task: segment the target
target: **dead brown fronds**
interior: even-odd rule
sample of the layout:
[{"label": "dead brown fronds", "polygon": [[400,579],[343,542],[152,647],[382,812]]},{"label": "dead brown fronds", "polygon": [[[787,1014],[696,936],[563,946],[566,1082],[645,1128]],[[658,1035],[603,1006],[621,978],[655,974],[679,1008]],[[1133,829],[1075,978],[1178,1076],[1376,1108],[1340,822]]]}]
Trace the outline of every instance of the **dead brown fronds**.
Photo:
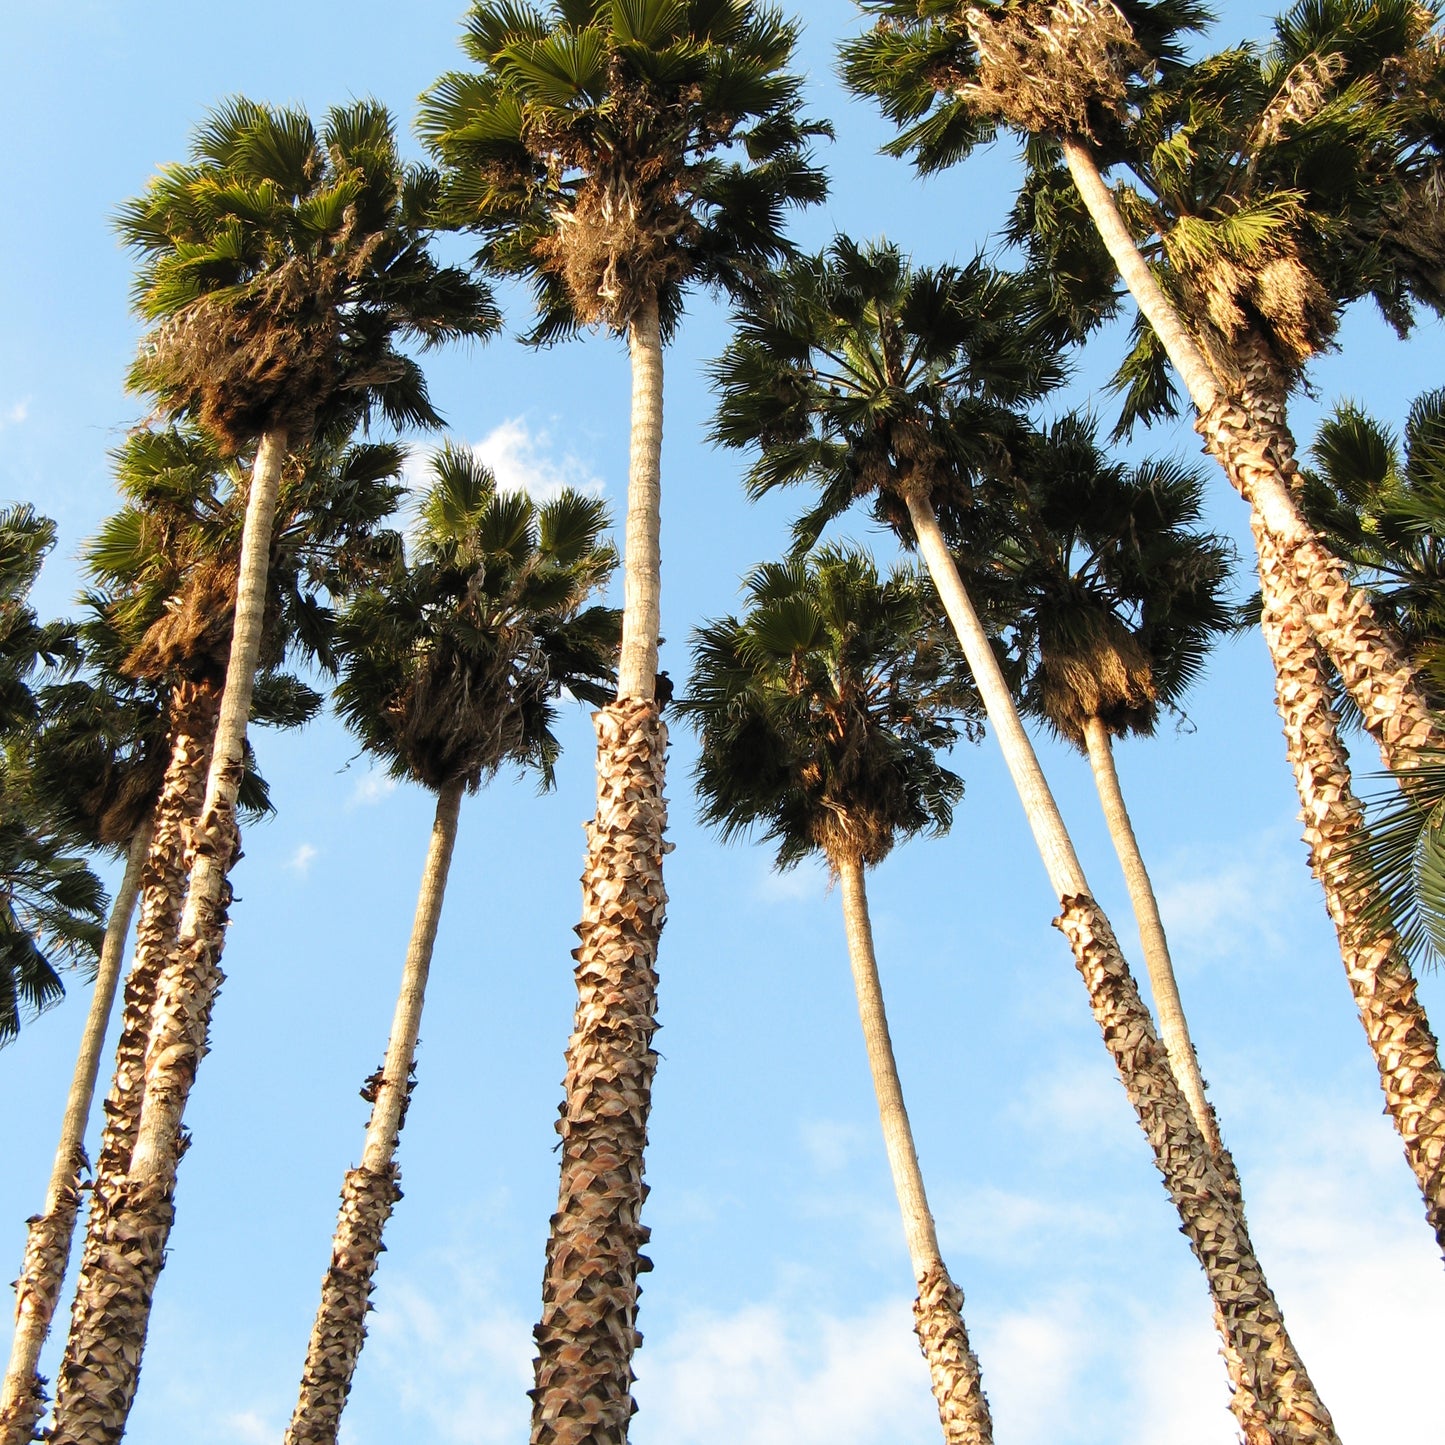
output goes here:
[{"label": "dead brown fronds", "polygon": [[1129,74],[1149,70],[1151,64],[1136,42],[1127,20],[1110,0],[1023,0],[994,10],[971,8],[965,12],[966,26],[977,55],[977,74],[957,90],[978,112],[1030,134],[1094,138],[1096,125],[1106,117],[1122,117]]},{"label": "dead brown fronds", "polygon": [[1286,126],[1310,120],[1322,108],[1346,66],[1346,57],[1338,52],[1327,55],[1312,52],[1292,68],[1260,118],[1250,144],[1252,149],[1274,144],[1280,140]]},{"label": "dead brown fronds", "polygon": [[1061,735],[1079,747],[1085,748],[1084,726],[1090,717],[1099,717],[1111,733],[1119,737],[1132,730],[1148,731],[1157,717],[1157,695],[1148,656],[1136,638],[1123,627],[1115,625],[1097,633],[1086,643],[1044,649],[1039,670],[1039,702],[1046,716]]},{"label": "dead brown fronds", "polygon": [[870,868],[883,860],[892,849],[895,831],[884,823],[879,814],[866,808],[850,808],[826,803],[812,830],[814,840],[836,870],[841,862],[856,862]]}]

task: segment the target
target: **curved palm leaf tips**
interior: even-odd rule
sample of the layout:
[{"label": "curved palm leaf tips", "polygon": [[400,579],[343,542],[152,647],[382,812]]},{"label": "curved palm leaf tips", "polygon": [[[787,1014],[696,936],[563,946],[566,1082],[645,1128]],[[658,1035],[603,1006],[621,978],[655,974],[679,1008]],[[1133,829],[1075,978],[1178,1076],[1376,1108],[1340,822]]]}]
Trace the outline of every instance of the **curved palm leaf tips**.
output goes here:
[{"label": "curved palm leaf tips", "polygon": [[26,1014],[35,1015],[59,1000],[66,992],[57,968],[93,962],[100,947],[104,897],[98,882],[76,854],[80,841],[55,813],[54,800],[33,777],[32,755],[42,711],[32,685],[37,670],[74,662],[78,645],[72,626],[62,622],[41,623],[28,598],[56,536],[54,524],[25,503],[0,509],[0,972],[0,1047],[16,1038]]},{"label": "curved palm leaf tips", "polygon": [[400,1191],[394,1158],[411,1091],[424,997],[462,800],[506,764],[536,770],[548,786],[559,745],[552,733],[553,701],[565,692],[599,705],[611,696],[619,623],[616,611],[583,603],[606,582],[616,564],[615,552],[600,538],[608,522],[602,501],[569,491],[539,508],[523,493],[498,493],[492,475],[464,451],[445,447],[434,462],[434,483],[424,497],[413,563],[356,595],[337,622],[342,674],[335,696],[343,718],[393,774],[419,783],[437,794],[435,818],[385,1061],[362,1092],[373,1104],[360,1165],[346,1173],[337,1227],[286,1445],[333,1445],[362,1343],[383,1229]]},{"label": "curved palm leaf tips", "polygon": [[1235,615],[1225,598],[1234,552],[1227,540],[1198,531],[1204,483],[1198,473],[1169,462],[1148,461],[1132,469],[1107,459],[1096,444],[1093,423],[1069,416],[1051,427],[1015,474],[1014,494],[1005,500],[1006,532],[991,561],[1008,593],[1014,650],[1027,673],[1022,705],[1088,757],[1138,922],[1160,1032],[1173,1069],[1227,1184],[1236,1185],[1233,1164],[1223,1147],[1189,1032],[1154,891],[1127,811],[1113,758],[1113,738],[1153,735],[1162,708],[1175,708],[1200,673],[1212,642],[1235,626]]},{"label": "curved palm leaf tips", "polygon": [[893,1055],[869,922],[865,877],[901,837],[946,831],[963,782],[939,763],[935,754],[978,726],[978,700],[943,632],[935,601],[916,577],[901,572],[881,581],[870,559],[855,551],[826,550],[810,560],[761,567],[747,580],[748,614],[705,625],[694,634],[691,694],[682,707],[699,731],[702,747],[696,773],[705,818],[727,836],[755,830],[777,844],[780,869],[820,851],[841,884],[849,953],[884,1135],[918,1291],[915,1327],[928,1364],[945,1440],[952,1445],[987,1445],[994,1436],[978,1368],[961,1315],[963,1297],[942,1260]]},{"label": "curved palm leaf tips", "polygon": [[817,485],[821,500],[800,526],[800,541],[809,542],[859,495],[873,497],[876,514],[916,541],[973,673],[1061,906],[1057,923],[1068,939],[1100,1027],[1211,1291],[1233,1390],[1232,1406],[1251,1443],[1338,1445],[1329,1414],[1313,1389],[1254,1253],[1240,1205],[1225,1183],[1176,1079],[1106,917],[1094,899],[990,644],[940,529],[940,512],[957,528],[967,521],[975,487],[1019,444],[1023,423],[1010,407],[1035,397],[1050,383],[1050,353],[1030,342],[1027,284],[981,266],[911,271],[897,250],[883,245],[862,248],[840,238],[824,256],[791,266],[780,279],[780,301],[759,300],[741,311],[738,336],[714,370],[723,394],[715,436],[730,446],[762,445],[747,482],[754,493],[794,482]]},{"label": "curved palm leaf tips", "polygon": [[158,980],[134,1141],[114,1205],[91,1229],[96,1265],[77,1306],[59,1382],[54,1439],[67,1445],[119,1439],[133,1398],[152,1295],[169,1230],[184,1107],[205,1045],[210,1012],[220,981],[229,867],[238,849],[234,815],[254,683],[265,632],[268,571],[278,490],[288,453],[302,453],[316,435],[341,436],[374,412],[397,424],[437,425],[418,366],[395,348],[402,337],[430,346],[454,337],[486,335],[498,322],[488,294],[459,270],[436,266],[425,245],[438,183],[434,173],[401,162],[389,115],[370,101],[332,110],[319,134],[305,114],[236,100],[215,113],[195,138],[191,163],[166,167],[120,214],[119,230],[143,258],[135,289],[137,309],[153,325],[131,374],[132,385],[153,394],[164,412],[193,417],[230,454],[254,446],[225,675],[201,814],[189,840],[190,876],[175,945]]},{"label": "curved palm leaf tips", "polygon": [[600,325],[627,339],[632,365],[631,447],[624,557],[624,619],[616,702],[598,712],[598,807],[589,835],[576,975],[580,998],[567,1054],[559,1204],[547,1248],[532,1425],[533,1445],[619,1445],[627,1436],[641,1256],[644,1152],[655,1064],[656,954],[664,916],[665,730],[654,695],[659,640],[662,345],[680,318],[689,284],[746,288],[790,251],[781,229],[786,208],[821,200],[826,184],[807,156],[810,139],[826,130],[799,117],[801,81],[787,71],[797,31],[772,8],[742,0],[585,0],[542,9],[507,1],[473,6],[463,44],[480,72],[447,74],[423,99],[420,130],[449,168],[449,197],[457,224],[481,234],[483,263],[533,280],[540,315],[531,339],[550,342],[583,326]]},{"label": "curved palm leaf tips", "polygon": [[[1173,231],[1169,297],[1134,239],[1147,208],[1128,187],[1111,192],[1100,171],[1122,158],[1139,159],[1129,128],[1131,115],[1149,111],[1153,78],[1176,81],[1182,69],[1181,35],[1208,17],[1192,0],[1018,0],[969,7],[954,0],[864,0],[879,28],[844,47],[844,72],[855,91],[875,95],[889,116],[906,127],[889,148],[930,170],[951,164],[994,136],[999,124],[1059,148],[1088,217],[1153,334],[1145,348],[1168,355],[1199,412],[1198,428],[1273,544],[1260,566],[1264,584],[1289,600],[1332,658],[1390,766],[1407,766],[1413,750],[1444,743],[1404,652],[1300,511],[1292,489],[1298,469],[1283,410],[1284,391],[1253,325],[1267,311],[1279,313],[1274,338],[1310,351],[1329,339],[1316,328],[1330,302],[1318,275],[1304,265],[1300,198],[1310,190],[1304,174],[1271,177],[1276,192],[1265,198],[1231,196],[1209,223],[1191,208]],[[1253,90],[1267,90],[1256,124],[1235,130],[1234,173],[1254,180],[1262,152],[1312,110],[1328,111],[1322,150],[1348,152],[1356,137],[1341,146],[1340,123],[1352,109],[1371,115],[1368,138],[1382,155],[1400,138],[1415,136],[1413,169],[1376,166],[1365,188],[1387,205],[1421,183],[1435,156],[1419,113],[1441,61],[1428,40],[1434,12],[1409,0],[1395,6],[1405,27],[1394,56],[1381,55],[1379,25],[1364,19],[1373,72],[1360,76],[1340,53],[1353,0],[1298,8]],[[1166,179],[1190,168],[1192,134],[1176,127],[1154,154]],[[1439,280],[1428,288],[1420,264],[1396,267],[1395,316],[1407,281],[1436,304]],[[1355,217],[1335,214],[1317,228],[1337,238],[1362,235]],[[1383,253],[1379,213],[1354,255]],[[1215,90],[1215,102],[1235,113],[1237,73]],[[1399,224],[1389,224],[1395,256],[1404,251]]]}]

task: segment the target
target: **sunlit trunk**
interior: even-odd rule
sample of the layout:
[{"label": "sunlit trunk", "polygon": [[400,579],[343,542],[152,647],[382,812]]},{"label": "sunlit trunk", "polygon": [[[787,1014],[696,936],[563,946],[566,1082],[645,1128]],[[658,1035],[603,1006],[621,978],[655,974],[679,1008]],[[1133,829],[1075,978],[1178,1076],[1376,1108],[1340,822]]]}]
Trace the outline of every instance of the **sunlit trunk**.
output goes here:
[{"label": "sunlit trunk", "polygon": [[1206,1275],[1233,1392],[1231,1406],[1250,1445],[1339,1445],[1328,1411],[1320,1400],[1286,1330],[1280,1310],[1254,1253],[1241,1205],[1223,1181],[1207,1141],[1193,1117],[1106,916],[1090,894],[1087,881],[987,637],[960,577],[929,501],[912,494],[906,500],[921,554],[956,632],[1062,909],[1057,924],[1067,937],[1096,1018],[1192,1248]]},{"label": "sunlit trunk", "polygon": [[617,702],[593,715],[598,734],[596,815],[589,827],[576,971],[577,1007],[566,1055],[558,1206],[548,1238],[532,1397],[531,1445],[623,1445],[633,1411],[631,1358],[641,1338],[636,1329],[638,1274],[652,1266],[640,1252],[650,1233],[642,1222],[644,1153],[657,1055],[650,1045],[656,1026],[657,951],[667,903],[662,874],[666,820],[664,782],[667,730],[654,699],[658,641],[660,456],[662,425],[662,350],[655,297],[628,328],[632,363],[632,439],[624,568],[625,604]]},{"label": "sunlit trunk", "polygon": [[400,1191],[395,1156],[408,1105],[425,993],[455,841],[463,784],[456,781],[440,791],[386,1055],[381,1070],[368,1081],[366,1093],[373,1103],[360,1164],[345,1175],[330,1264],[322,1283],[321,1298],[308,1347],[297,1404],[285,1438],[285,1445],[334,1445],[366,1331],[365,1322],[384,1230]]},{"label": "sunlit trunk", "polygon": [[1400,640],[1377,620],[1365,593],[1351,585],[1340,563],[1297,509],[1289,482],[1296,469],[1293,441],[1281,415],[1264,415],[1255,401],[1227,395],[1175,307],[1163,293],[1124,223],[1088,145],[1077,138],[1061,142],[1066,164],[1090,216],[1122,278],[1182,378],[1199,415],[1197,429],[1276,546],[1277,562],[1303,617],[1338,670],[1389,767],[1398,771],[1409,767],[1420,748],[1445,748],[1445,734],[1435,723]]},{"label": "sunlit trunk", "polygon": [[918,1291],[914,1307],[915,1327],[929,1370],[946,1445],[991,1445],[994,1431],[977,1364],[962,1317],[963,1295],[948,1273],[941,1254],[897,1070],[876,962],[863,865],[855,859],[834,859],[839,878],[850,962],[885,1144]]},{"label": "sunlit trunk", "polygon": [[124,960],[126,942],[141,886],[141,877],[154,833],[154,819],[149,816],[130,841],[125,871],[112,904],[42,1213],[28,1221],[26,1248],[16,1289],[16,1328],[0,1401],[0,1445],[27,1445],[44,1408],[43,1390],[36,1370],[63,1285],[81,1199],[81,1179],[89,1167],[84,1144],[106,1034]]},{"label": "sunlit trunk", "polygon": [[183,1147],[182,1116],[207,1040],[211,1011],[223,977],[220,966],[229,900],[228,871],[240,845],[234,810],[243,773],[245,736],[263,632],[270,542],[286,444],[285,432],[271,431],[262,437],[253,469],[243,532],[232,642],[203,805],[190,839],[191,873],[174,950],[157,983],[139,1116],[128,1168],[109,1207],[95,1220],[93,1262],[78,1294],[58,1386],[53,1445],[110,1445],[121,1438],[134,1397],[153,1297],[173,1219],[176,1170]]}]

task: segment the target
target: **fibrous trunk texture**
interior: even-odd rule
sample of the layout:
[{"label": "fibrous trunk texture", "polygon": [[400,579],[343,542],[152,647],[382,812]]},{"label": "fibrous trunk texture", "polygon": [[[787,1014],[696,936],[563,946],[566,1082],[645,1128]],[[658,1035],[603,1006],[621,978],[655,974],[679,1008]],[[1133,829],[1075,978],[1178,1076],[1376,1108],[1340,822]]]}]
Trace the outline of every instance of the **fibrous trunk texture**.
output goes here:
[{"label": "fibrous trunk texture", "polygon": [[840,881],[850,962],[884,1139],[918,1291],[914,1306],[915,1328],[928,1366],[945,1442],[949,1445],[991,1445],[993,1434],[989,1408],[982,1389],[979,1364],[969,1342],[962,1316],[963,1295],[948,1273],[941,1254],[897,1070],[876,961],[863,866],[856,858],[833,859]]},{"label": "fibrous trunk texture", "polygon": [[366,1333],[365,1325],[384,1228],[401,1193],[395,1155],[408,1104],[425,992],[455,840],[463,784],[457,781],[439,791],[433,827],[385,1059],[381,1070],[369,1080],[362,1094],[373,1103],[360,1164],[345,1174],[331,1256],[307,1351],[296,1408],[285,1437],[285,1445],[333,1445]]},{"label": "fibrous trunk texture", "polygon": [[1112,840],[1124,874],[1139,931],[1160,1034],[1177,1079],[1227,1186],[1238,1192],[1238,1177],[1233,1161],[1222,1144],[1216,1115],[1209,1101],[1188,1026],[1157,901],[1120,786],[1110,734],[1101,717],[1088,717],[1083,728],[1089,760]]},{"label": "fibrous trunk texture", "polygon": [[1211,365],[1149,269],[1122,220],[1086,142],[1066,138],[1061,147],[1075,185],[1125,283],[1183,379],[1199,415],[1197,426],[1207,446],[1275,543],[1288,583],[1299,599],[1301,614],[1338,670],[1389,767],[1397,771],[1409,768],[1420,748],[1445,748],[1445,735],[1435,723],[1399,640],[1377,620],[1365,593],[1351,585],[1340,563],[1297,509],[1289,484],[1296,467],[1293,442],[1280,410],[1261,405],[1266,392],[1245,370],[1236,396],[1220,385]]},{"label": "fibrous trunk texture", "polygon": [[174,952],[157,982],[139,1114],[128,1168],[104,1214],[93,1220],[86,1245],[95,1262],[77,1299],[59,1383],[52,1441],[57,1445],[109,1445],[122,1437],[137,1384],[151,1305],[173,1219],[176,1170],[183,1147],[182,1114],[207,1044],[210,1014],[223,977],[220,967],[230,896],[227,874],[240,848],[234,808],[243,773],[245,736],[262,637],[271,534],[286,442],[285,433],[273,430],[261,438],[252,475],[243,532],[234,629],[204,800],[190,839],[190,876]]},{"label": "fibrous trunk texture", "polygon": [[590,826],[575,974],[579,999],[566,1057],[565,1096],[558,1125],[562,1155],[558,1210],[550,1224],[533,1391],[532,1445],[623,1445],[633,1410],[631,1357],[641,1338],[636,1329],[639,1272],[651,1267],[640,1251],[650,1234],[639,1218],[644,1199],[643,1165],[656,1055],[650,1044],[656,1028],[657,950],[666,904],[662,872],[666,810],[663,788],[667,732],[654,702],[626,698],[594,715],[598,733],[597,811]]},{"label": "fibrous trunk texture", "polygon": [[1208,1283],[1233,1391],[1231,1405],[1249,1445],[1338,1445],[1332,1422],[1293,1346],[1253,1250],[1240,1201],[1223,1180],[1206,1139],[1194,1119],[1108,921],[1092,896],[1071,840],[1018,715],[1005,680],[927,499],[912,493],[906,500],[920,550],[956,633],[1033,830],[1062,911],[1057,923],[1068,939],[1095,1016],[1165,1184]]},{"label": "fibrous trunk texture", "polygon": [[1299,793],[1311,868],[1320,884],[1338,937],[1347,977],[1378,1071],[1388,1111],[1395,1123],[1423,1195],[1427,1218],[1445,1253],[1445,1083],[1436,1039],[1416,994],[1416,979],[1392,929],[1379,919],[1358,881],[1358,851],[1364,835],[1363,811],[1352,790],[1348,760],[1329,701],[1328,682],[1316,640],[1292,601],[1292,594],[1278,576],[1282,565],[1269,534],[1257,525],[1263,602],[1262,627],[1275,663],[1277,700]]},{"label": "fibrous trunk texture", "polygon": [[106,1033],[124,959],[125,945],[141,884],[141,877],[155,828],[150,817],[130,841],[125,871],[112,905],[42,1213],[27,1221],[27,1242],[16,1290],[15,1334],[0,1401],[0,1445],[22,1445],[32,1439],[44,1406],[44,1383],[37,1374],[38,1363],[61,1292],[82,1196],[82,1178],[89,1169],[84,1143]]}]

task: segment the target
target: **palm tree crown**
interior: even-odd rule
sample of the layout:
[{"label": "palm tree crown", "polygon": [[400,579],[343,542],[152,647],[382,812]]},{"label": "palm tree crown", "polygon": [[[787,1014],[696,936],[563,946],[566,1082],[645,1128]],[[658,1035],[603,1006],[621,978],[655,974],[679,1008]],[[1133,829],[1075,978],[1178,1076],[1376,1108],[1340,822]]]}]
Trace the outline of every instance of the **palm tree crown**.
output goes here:
[{"label": "palm tree crown", "polygon": [[778,865],[787,868],[812,853],[871,866],[882,860],[899,837],[947,830],[964,784],[936,758],[962,736],[979,736],[981,707],[926,582],[902,570],[883,580],[864,552],[828,547],[813,557],[759,567],[747,580],[748,614],[705,624],[694,633],[691,689],[680,709],[698,728],[703,748],[695,771],[704,817],[726,837],[755,829],[777,846]]},{"label": "palm tree crown", "polygon": [[447,197],[455,222],[482,235],[484,261],[501,270],[533,277],[540,315],[534,337],[548,340],[577,326],[600,322],[624,331],[641,305],[657,302],[665,335],[681,313],[684,288],[692,282],[733,287],[755,281],[790,250],[780,230],[783,209],[823,199],[825,179],[808,160],[808,141],[829,129],[800,116],[801,80],[787,71],[798,32],[774,9],[744,0],[584,0],[541,8],[504,0],[472,6],[463,45],[481,73],[448,73],[423,98],[421,133],[449,171]]},{"label": "palm tree crown", "polygon": [[433,790],[462,781],[471,792],[506,762],[537,768],[549,786],[559,746],[552,732],[555,699],[564,691],[600,706],[610,698],[619,623],[616,610],[583,602],[608,579],[617,562],[613,548],[599,539],[607,523],[604,502],[570,490],[539,506],[523,492],[500,492],[491,473],[466,450],[447,445],[434,460],[434,483],[423,498],[412,564],[397,567],[385,582],[361,589],[338,618],[342,675],[335,692],[339,712],[370,750],[385,760],[394,776],[413,778]]}]

